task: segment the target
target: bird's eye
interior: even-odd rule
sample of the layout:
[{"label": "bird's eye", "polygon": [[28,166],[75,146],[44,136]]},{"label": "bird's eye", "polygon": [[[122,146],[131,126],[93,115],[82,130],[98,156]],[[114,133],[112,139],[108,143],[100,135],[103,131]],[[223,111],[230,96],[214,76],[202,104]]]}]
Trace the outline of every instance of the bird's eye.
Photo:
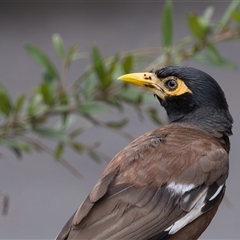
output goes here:
[{"label": "bird's eye", "polygon": [[165,82],[165,86],[170,90],[175,90],[178,86],[178,84],[176,80],[174,79],[169,79]]}]

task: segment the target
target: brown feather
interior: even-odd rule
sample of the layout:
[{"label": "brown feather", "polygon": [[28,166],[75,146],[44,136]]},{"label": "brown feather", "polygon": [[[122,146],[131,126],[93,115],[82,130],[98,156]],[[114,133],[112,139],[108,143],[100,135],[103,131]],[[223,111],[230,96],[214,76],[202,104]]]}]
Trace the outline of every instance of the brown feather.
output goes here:
[{"label": "brown feather", "polygon": [[[148,239],[162,232],[187,213],[193,207],[197,200],[198,191],[191,192],[191,197],[185,197],[186,202],[179,204],[184,200],[184,196],[180,195],[175,195],[166,187],[170,183],[193,184],[203,190],[215,183],[223,184],[228,175],[228,142],[224,139],[218,139],[205,132],[198,130],[195,126],[174,123],[147,133],[136,139],[116,155],[109,164],[100,179],[87,198],[79,208],[76,213],[71,223],[67,225],[56,239]],[[210,206],[204,210],[210,212],[217,207]],[[209,224],[211,216],[205,213],[205,214],[201,216],[206,216],[210,219],[204,226]],[[197,237],[197,232],[192,234]],[[183,228],[189,228],[190,224]]]}]

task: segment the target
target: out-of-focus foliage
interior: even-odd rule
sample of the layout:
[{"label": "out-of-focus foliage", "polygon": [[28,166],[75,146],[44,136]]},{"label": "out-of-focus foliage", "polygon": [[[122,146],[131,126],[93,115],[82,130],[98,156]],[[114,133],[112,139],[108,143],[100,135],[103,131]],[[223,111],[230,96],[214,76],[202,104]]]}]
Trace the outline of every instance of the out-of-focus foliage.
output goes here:
[{"label": "out-of-focus foliage", "polygon": [[[20,158],[23,152],[28,153],[32,151],[44,151],[49,153],[71,171],[79,177],[79,173],[62,157],[67,146],[78,153],[86,153],[98,162],[103,156],[97,150],[97,144],[87,145],[79,137],[86,129],[83,123],[80,127],[73,125],[74,115],[80,116],[86,121],[94,125],[114,130],[126,137],[130,136],[123,130],[129,120],[124,118],[113,121],[101,121],[98,117],[98,113],[105,113],[113,108],[123,112],[125,103],[147,116],[158,125],[162,123],[157,113],[157,109],[143,105],[148,99],[144,91],[116,80],[119,75],[133,71],[157,69],[162,66],[184,64],[184,60],[193,59],[204,64],[236,69],[236,65],[221,55],[217,48],[217,43],[233,39],[240,40],[240,1],[232,1],[220,20],[213,19],[214,7],[208,7],[201,16],[191,13],[186,16],[186,23],[189,27],[190,35],[183,38],[174,43],[172,37],[174,32],[173,5],[171,1],[166,1],[161,14],[161,32],[162,46],[152,48],[137,49],[127,52],[120,52],[105,59],[97,46],[93,46],[89,54],[80,52],[76,44],[67,49],[60,35],[54,34],[52,39],[53,47],[62,64],[62,69],[57,69],[55,65],[43,51],[32,45],[26,45],[26,50],[30,57],[42,67],[44,73],[40,84],[34,88],[32,96],[27,97],[23,94],[18,95],[17,100],[13,100],[4,86],[0,83],[0,144],[12,150]],[[68,83],[68,72],[72,63],[86,57],[90,58],[91,63],[88,69],[80,75],[72,85]],[[43,138],[52,139],[56,144],[55,149],[51,149],[44,143]],[[48,122],[53,117],[58,119],[57,124],[50,128]]]}]

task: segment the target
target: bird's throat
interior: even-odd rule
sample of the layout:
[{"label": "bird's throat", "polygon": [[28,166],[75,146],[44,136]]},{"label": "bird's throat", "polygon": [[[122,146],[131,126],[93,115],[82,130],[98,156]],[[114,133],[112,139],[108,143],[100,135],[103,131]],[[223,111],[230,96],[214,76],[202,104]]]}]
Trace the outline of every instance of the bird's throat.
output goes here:
[{"label": "bird's throat", "polygon": [[170,122],[179,122],[188,123],[197,127],[207,132],[216,137],[220,138],[224,136],[228,136],[232,135],[232,125],[233,121],[231,116],[229,112],[225,110],[216,109],[209,107],[203,107],[205,108],[197,109],[187,114],[178,114],[176,115],[172,113],[170,114],[169,119]]}]

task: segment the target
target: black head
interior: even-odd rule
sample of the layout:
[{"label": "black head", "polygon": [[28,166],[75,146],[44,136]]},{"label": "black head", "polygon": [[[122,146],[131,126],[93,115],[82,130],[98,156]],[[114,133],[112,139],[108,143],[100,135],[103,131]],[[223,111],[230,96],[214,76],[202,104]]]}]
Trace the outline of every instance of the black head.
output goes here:
[{"label": "black head", "polygon": [[[158,70],[155,73],[158,78],[161,79],[169,78],[170,75],[184,82],[187,87],[190,91],[186,91],[179,95],[169,94],[163,99],[159,99],[162,105],[168,108],[169,114],[173,115],[177,114],[184,115],[199,108],[209,108],[220,109],[224,111],[228,111],[228,105],[224,93],[219,85],[211,76],[204,72],[195,68],[178,66],[168,66],[170,67],[165,67]],[[176,113],[173,112],[176,111]],[[174,117],[177,118],[177,116]]]},{"label": "black head", "polygon": [[210,76],[204,72],[194,68],[181,66],[168,66],[157,70],[155,73],[147,73],[127,74],[120,78],[125,81],[141,86],[153,92],[158,99],[162,106],[166,109],[170,122],[190,122],[208,130],[213,128],[227,135],[231,135],[231,129],[233,121],[228,109],[228,105],[224,93],[218,83]]}]

